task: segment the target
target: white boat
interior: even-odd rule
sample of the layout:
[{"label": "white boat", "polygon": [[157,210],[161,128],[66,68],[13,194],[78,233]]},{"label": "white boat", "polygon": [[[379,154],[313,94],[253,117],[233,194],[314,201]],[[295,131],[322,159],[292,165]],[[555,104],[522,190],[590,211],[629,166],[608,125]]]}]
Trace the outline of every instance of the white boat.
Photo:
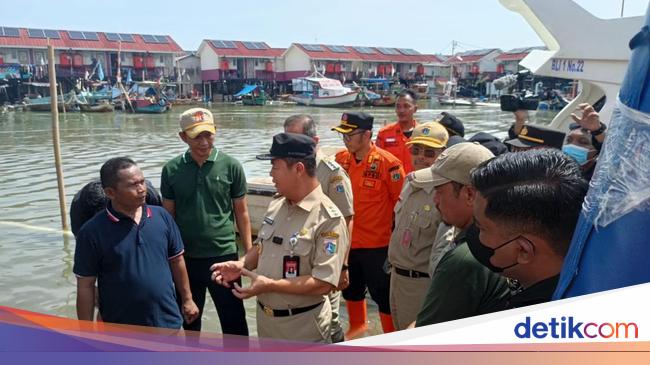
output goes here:
[{"label": "white boat", "polygon": [[293,101],[301,105],[312,106],[326,106],[331,107],[352,105],[357,99],[360,91],[343,86],[339,80],[327,78],[318,72],[314,72],[312,76],[294,79],[292,81],[293,90],[295,94],[288,97]]},{"label": "white boat", "polygon": [[441,96],[437,98],[440,105],[458,106],[479,107],[489,107],[500,108],[500,104],[498,103],[483,102],[475,99],[461,98],[456,98],[448,96]]},{"label": "white boat", "polygon": [[643,17],[630,17],[614,19],[599,19],[572,1],[524,0],[500,0],[501,4],[508,9],[518,13],[525,19],[546,45],[547,50],[533,50],[521,61],[521,65],[528,69],[536,75],[576,80],[580,82],[580,93],[553,119],[551,126],[567,131],[569,124],[573,122],[571,115],[581,103],[594,104],[606,95],[606,103],[599,113],[602,121],[609,121],[615,104],[622,80],[627,69],[631,52],[627,42],[643,27]]}]

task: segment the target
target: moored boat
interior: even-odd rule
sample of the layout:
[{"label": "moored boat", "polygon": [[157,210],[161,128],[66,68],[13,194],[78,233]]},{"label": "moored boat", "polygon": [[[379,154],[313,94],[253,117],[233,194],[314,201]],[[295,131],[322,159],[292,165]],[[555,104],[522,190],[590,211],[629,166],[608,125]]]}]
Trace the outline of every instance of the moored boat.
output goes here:
[{"label": "moored boat", "polygon": [[343,86],[339,80],[332,79],[324,77],[321,73],[316,72],[310,76],[292,80],[293,87],[293,91],[299,93],[290,96],[290,99],[301,105],[312,106],[326,106],[330,107],[347,106],[354,104],[358,97],[360,90],[354,90]]}]

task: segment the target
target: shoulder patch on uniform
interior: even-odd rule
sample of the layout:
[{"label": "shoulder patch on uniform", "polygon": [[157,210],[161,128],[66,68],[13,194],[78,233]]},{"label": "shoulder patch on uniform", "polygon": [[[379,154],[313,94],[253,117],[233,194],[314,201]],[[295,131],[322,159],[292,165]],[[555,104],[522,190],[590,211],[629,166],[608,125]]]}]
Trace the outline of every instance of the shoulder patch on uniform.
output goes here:
[{"label": "shoulder patch on uniform", "polygon": [[389,172],[392,172],[396,170],[399,170],[400,166],[399,165],[395,165],[397,166],[394,166],[390,168],[389,167]]},{"label": "shoulder patch on uniform", "polygon": [[328,238],[339,238],[339,234],[337,232],[331,231],[325,231],[320,234],[321,237]]},{"label": "shoulder patch on uniform", "polygon": [[269,225],[273,225],[274,221],[273,219],[267,216],[266,218],[265,216],[263,222]]},{"label": "shoulder patch on uniform", "polygon": [[343,180],[343,176],[339,175],[338,175],[331,177],[331,178],[329,182],[331,184],[338,182]]},{"label": "shoulder patch on uniform", "polygon": [[324,241],[324,249],[327,254],[331,256],[335,254],[337,251],[337,239],[335,238],[326,238]]},{"label": "shoulder patch on uniform", "polygon": [[414,173],[412,172],[408,174],[407,173],[406,180],[411,181],[415,180],[414,179]]},{"label": "shoulder patch on uniform", "polygon": [[334,205],[324,205],[325,209],[330,217],[331,218],[337,218],[342,216],[342,215],[339,209]]},{"label": "shoulder patch on uniform", "polygon": [[334,161],[328,158],[325,158],[322,160],[325,164],[330,170],[335,171],[339,169],[340,167],[340,165]]},{"label": "shoulder patch on uniform", "polygon": [[395,182],[400,180],[402,178],[401,174],[399,170],[398,170],[391,172],[391,180]]}]

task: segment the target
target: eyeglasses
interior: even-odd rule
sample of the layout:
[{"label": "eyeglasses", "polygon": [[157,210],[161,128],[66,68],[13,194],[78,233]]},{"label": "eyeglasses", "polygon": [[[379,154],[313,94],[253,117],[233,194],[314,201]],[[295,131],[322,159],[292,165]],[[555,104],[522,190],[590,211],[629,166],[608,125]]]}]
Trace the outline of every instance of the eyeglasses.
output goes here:
[{"label": "eyeglasses", "polygon": [[365,133],[365,131],[359,131],[361,132],[350,133],[346,134],[340,133],[344,141],[349,141],[353,138],[352,137],[356,135]]},{"label": "eyeglasses", "polygon": [[437,149],[424,148],[416,146],[412,146],[410,150],[412,155],[415,156],[420,155],[422,152],[426,158],[431,158],[436,157],[439,153]]}]

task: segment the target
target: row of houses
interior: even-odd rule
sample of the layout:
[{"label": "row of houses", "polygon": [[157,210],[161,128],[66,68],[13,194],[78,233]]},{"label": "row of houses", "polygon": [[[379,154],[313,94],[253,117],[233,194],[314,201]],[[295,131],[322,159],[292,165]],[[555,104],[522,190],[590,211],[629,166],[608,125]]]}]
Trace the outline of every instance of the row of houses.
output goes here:
[{"label": "row of houses", "polygon": [[503,52],[498,49],[475,50],[450,56],[423,54],[414,49],[402,48],[293,43],[287,48],[274,48],[263,42],[218,40],[203,39],[196,52],[186,52],[168,35],[97,32],[4,27],[0,27],[0,78],[9,71],[27,67],[32,71],[42,71],[46,63],[46,48],[48,43],[54,46],[57,75],[63,78],[86,77],[99,62],[103,67],[103,72],[109,79],[116,76],[119,68],[123,75],[127,73],[135,80],[164,78],[182,84],[184,90],[199,89],[227,93],[240,83],[249,82],[276,84],[289,84],[292,78],[309,75],[315,68],[329,77],[347,81],[356,81],[364,78],[381,76],[398,78],[405,83],[447,80],[452,72],[459,79],[480,79],[518,70],[520,61],[532,48],[525,48]]}]

